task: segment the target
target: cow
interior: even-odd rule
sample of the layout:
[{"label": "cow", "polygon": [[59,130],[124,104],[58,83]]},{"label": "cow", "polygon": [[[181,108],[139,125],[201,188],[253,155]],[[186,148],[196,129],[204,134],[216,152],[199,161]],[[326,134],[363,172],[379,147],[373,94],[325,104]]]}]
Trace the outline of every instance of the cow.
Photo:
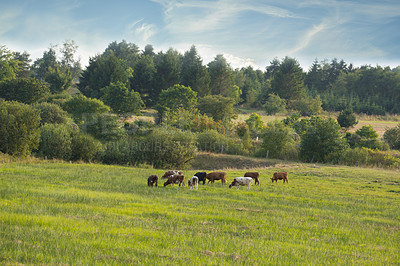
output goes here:
[{"label": "cow", "polygon": [[272,182],[276,181],[277,183],[277,180],[283,180],[283,183],[285,183],[285,180],[288,184],[288,172],[275,172],[273,175],[272,179],[271,177]]},{"label": "cow", "polygon": [[221,183],[224,184],[227,182],[226,172],[211,172],[206,175],[206,178],[209,180],[208,183],[214,183],[215,180],[221,180]]},{"label": "cow", "polygon": [[148,178],[148,185],[149,187],[153,187],[154,183],[156,188],[157,186],[158,188],[158,176],[156,175],[150,175]]},{"label": "cow", "polygon": [[188,182],[188,185],[191,191],[194,187],[197,191],[198,187],[199,179],[197,176],[193,176]]},{"label": "cow", "polygon": [[200,182],[203,181],[203,185],[204,185],[206,181],[206,177],[207,173],[205,172],[198,172],[193,176],[197,176],[198,177],[198,181]]},{"label": "cow", "polygon": [[179,187],[183,187],[185,186],[184,179],[185,179],[184,175],[176,174],[169,176],[167,181],[164,183],[164,187],[170,184],[171,184],[171,187],[173,187],[173,184],[179,184]]},{"label": "cow", "polygon": [[161,178],[163,178],[161,179],[167,178],[172,175],[176,174],[183,175],[183,172],[182,171],[170,170],[168,172],[167,170]]},{"label": "cow", "polygon": [[229,186],[229,188],[231,188],[236,185],[238,190],[240,185],[245,186],[247,186],[247,190],[251,189],[250,188],[250,185],[253,179],[252,177],[236,177]]},{"label": "cow", "polygon": [[244,177],[252,177],[255,181],[255,186],[256,184],[260,185],[259,180],[259,173],[257,172],[246,172],[244,175]]}]

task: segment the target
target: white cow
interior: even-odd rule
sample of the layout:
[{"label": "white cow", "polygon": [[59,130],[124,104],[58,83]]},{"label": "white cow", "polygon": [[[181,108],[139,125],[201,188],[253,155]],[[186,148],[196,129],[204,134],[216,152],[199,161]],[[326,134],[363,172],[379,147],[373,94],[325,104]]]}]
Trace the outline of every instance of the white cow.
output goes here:
[{"label": "white cow", "polygon": [[233,186],[237,186],[237,188],[238,190],[240,185],[244,186],[247,186],[247,190],[248,190],[250,189],[250,185],[253,179],[252,177],[236,177],[229,186],[230,189]]},{"label": "white cow", "polygon": [[193,176],[188,182],[188,186],[189,186],[191,190],[195,187],[196,191],[198,188],[199,178],[197,176]]}]

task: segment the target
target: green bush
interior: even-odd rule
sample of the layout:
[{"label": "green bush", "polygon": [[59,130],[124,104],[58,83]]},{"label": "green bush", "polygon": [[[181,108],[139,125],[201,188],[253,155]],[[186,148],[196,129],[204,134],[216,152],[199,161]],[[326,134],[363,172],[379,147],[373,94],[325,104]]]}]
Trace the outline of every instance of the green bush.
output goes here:
[{"label": "green bush", "polygon": [[389,129],[386,130],[383,137],[385,141],[385,142],[389,144],[390,148],[400,150],[400,124],[396,127]]},{"label": "green bush", "polygon": [[41,124],[43,125],[47,123],[56,124],[61,124],[72,123],[72,120],[67,112],[62,109],[59,105],[53,103],[49,103],[44,102],[33,105],[34,108],[40,111]]},{"label": "green bush", "polygon": [[220,133],[215,130],[209,130],[197,134],[197,146],[199,150],[217,153],[231,154],[240,155],[249,155],[250,151],[252,147],[252,143],[248,141],[243,141],[239,138],[231,137]]},{"label": "green bush", "polygon": [[268,115],[273,115],[277,113],[281,113],[286,112],[286,101],[285,99],[281,99],[278,95],[273,94],[269,94],[266,102],[263,106],[265,110]]},{"label": "green bush", "polygon": [[45,157],[49,159],[58,159],[69,160],[71,157],[71,141],[72,143],[71,134],[71,130],[69,126],[64,124],[46,124],[41,127],[41,134],[38,152],[39,156]]},{"label": "green bush", "polygon": [[39,127],[40,123],[40,118],[39,111],[31,107],[31,106],[16,102],[10,102],[0,99],[0,151],[12,155],[21,156],[25,156],[30,154],[32,150],[37,148],[39,143],[40,135]]},{"label": "green bush", "polygon": [[302,160],[309,162],[326,162],[338,157],[344,151],[348,148],[348,144],[345,138],[342,137],[340,125],[334,120],[330,118],[325,119],[320,117],[312,117],[310,120],[310,126],[308,126],[305,133],[301,135],[300,152],[300,156]]},{"label": "green bush", "polygon": [[358,147],[353,149],[348,149],[342,153],[339,159],[338,163],[350,166],[361,165],[367,165],[370,161],[370,155],[368,152],[368,150],[363,148]]},{"label": "green bush", "polygon": [[292,128],[286,125],[282,122],[276,121],[268,123],[264,130],[262,135],[262,139],[261,150],[263,152],[258,151],[258,156],[267,157],[267,153],[269,158],[289,159],[293,159],[297,157],[297,153],[296,143],[297,135]]},{"label": "green bush", "polygon": [[34,78],[24,79],[26,78],[19,78],[6,81],[0,83],[0,98],[3,98],[8,101],[16,101],[21,102],[27,104],[31,104],[37,102],[42,99],[49,94],[49,90],[44,83]]},{"label": "green bush", "polygon": [[106,113],[102,114],[96,114],[88,115],[84,118],[84,122],[80,126],[81,130],[85,133],[89,134],[101,141],[115,141],[119,139],[124,137],[126,134],[125,130],[120,126],[118,116],[111,114]]},{"label": "green bush", "polygon": [[78,130],[71,130],[71,155],[70,160],[77,161],[81,160],[86,162],[93,161],[98,161],[102,147],[101,142],[97,140],[93,137],[89,135],[85,134]]},{"label": "green bush", "polygon": [[41,136],[38,151],[39,156],[48,158],[49,159],[57,159],[77,161],[81,160],[84,161],[89,161],[98,160],[100,152],[102,147],[100,142],[89,135],[85,134],[69,125],[63,124],[46,124],[41,127]]},{"label": "green bush", "polygon": [[145,163],[157,168],[183,168],[190,164],[191,159],[193,159],[197,151],[195,139],[195,135],[192,133],[187,131],[183,131],[173,128],[156,128],[147,135],[139,137],[128,137],[112,142],[106,143],[102,155],[102,162],[108,164],[137,165]]}]

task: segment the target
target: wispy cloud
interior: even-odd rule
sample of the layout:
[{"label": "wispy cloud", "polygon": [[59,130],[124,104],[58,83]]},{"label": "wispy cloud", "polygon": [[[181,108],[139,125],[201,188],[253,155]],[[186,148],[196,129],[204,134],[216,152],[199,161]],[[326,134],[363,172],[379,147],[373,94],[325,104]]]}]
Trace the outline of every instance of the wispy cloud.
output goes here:
[{"label": "wispy cloud", "polygon": [[154,36],[157,32],[156,26],[152,24],[145,23],[143,18],[132,23],[127,27],[128,35],[136,40],[140,43],[143,44],[148,42],[152,36]]}]

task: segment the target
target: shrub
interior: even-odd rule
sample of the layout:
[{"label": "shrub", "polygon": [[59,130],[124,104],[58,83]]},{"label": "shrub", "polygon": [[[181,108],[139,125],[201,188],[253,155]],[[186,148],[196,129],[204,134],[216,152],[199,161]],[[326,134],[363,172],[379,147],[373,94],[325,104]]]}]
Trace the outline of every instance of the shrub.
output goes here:
[{"label": "shrub", "polygon": [[64,124],[46,124],[40,128],[41,133],[39,147],[38,152],[40,156],[49,158],[50,159],[56,158],[58,159],[69,160],[71,157],[71,130],[69,126]]},{"label": "shrub", "polygon": [[352,166],[357,165],[366,165],[368,164],[370,160],[370,156],[367,150],[367,149],[357,147],[357,148],[352,149],[348,149],[342,153],[340,157],[338,162],[341,164]]},{"label": "shrub", "polygon": [[325,119],[318,117],[312,117],[310,120],[311,124],[306,130],[306,132],[301,136],[300,153],[300,157],[305,161],[309,161],[326,162],[333,157],[336,157],[340,155],[340,153],[346,150],[348,146],[346,139],[344,139],[340,131],[341,128],[339,124],[331,118]]},{"label": "shrub", "polygon": [[239,138],[229,137],[227,135],[219,133],[215,130],[209,130],[197,134],[197,146],[199,150],[212,152],[216,153],[220,153],[240,155],[247,155],[250,153],[251,145],[249,142],[243,141]]},{"label": "shrub", "polygon": [[37,148],[39,143],[40,135],[39,127],[40,123],[40,118],[39,111],[31,107],[31,106],[16,102],[10,102],[0,99],[0,151],[12,155],[21,156],[25,156],[30,154],[32,150]]},{"label": "shrub", "polygon": [[118,120],[119,120],[118,116],[111,114],[103,113],[105,114],[99,114],[87,115],[85,118],[84,123],[80,125],[81,130],[85,133],[89,134],[101,141],[114,141],[124,137],[126,134],[125,130],[121,127]]},{"label": "shrub", "polygon": [[93,161],[93,160],[98,161],[102,147],[101,142],[89,135],[85,134],[78,130],[71,130],[71,155],[70,160],[77,161],[82,160],[86,162]]},{"label": "shrub", "polygon": [[286,112],[286,101],[285,99],[281,99],[278,95],[273,94],[269,94],[266,102],[263,106],[265,110],[268,115],[273,115],[277,113],[281,113]]},{"label": "shrub", "polygon": [[383,137],[384,141],[389,144],[390,148],[400,150],[400,123],[397,127],[389,129],[386,130]]},{"label": "shrub", "polygon": [[16,101],[21,102],[27,104],[31,104],[37,102],[42,99],[49,94],[49,89],[40,81],[34,78],[24,79],[26,78],[19,78],[6,81],[0,83],[0,98],[4,98],[5,100],[12,101]]},{"label": "shrub", "polygon": [[74,119],[77,123],[81,123],[83,121],[88,117],[93,117],[94,115],[98,115],[110,112],[110,108],[101,101],[97,99],[93,99],[85,97],[81,93],[64,102],[62,108],[72,115]]},{"label": "shrub", "polygon": [[53,103],[49,103],[44,102],[33,105],[34,108],[40,111],[41,124],[43,125],[47,123],[56,124],[61,124],[72,123],[72,119],[70,118],[68,113],[62,109],[59,105]]},{"label": "shrub", "polygon": [[128,89],[125,84],[120,82],[112,83],[101,90],[103,95],[101,98],[105,104],[111,107],[113,111],[119,114],[128,113],[133,113],[137,114],[143,106],[144,104],[141,98],[139,93]]},{"label": "shrub", "polygon": [[361,137],[363,138],[370,139],[377,139],[379,136],[372,126],[373,125],[367,125],[369,126],[364,125],[362,128],[358,129],[355,133]]},{"label": "shrub", "polygon": [[296,134],[293,129],[287,126],[283,123],[278,121],[274,121],[269,123],[268,123],[263,132],[262,137],[263,141],[261,145],[262,155],[258,151],[258,155],[263,157],[267,156],[272,158],[289,159],[293,159],[293,157],[297,157],[296,146]]},{"label": "shrub", "polygon": [[195,137],[193,133],[187,131],[183,131],[173,128],[156,128],[151,133],[146,136],[138,137],[129,137],[118,140],[118,141],[106,143],[102,155],[102,162],[110,164],[124,164],[137,165],[146,163],[158,168],[183,168],[187,166],[194,157],[197,151],[196,146]]},{"label": "shrub", "polygon": [[226,97],[219,95],[209,95],[199,99],[198,108],[202,114],[205,114],[211,117],[216,121],[230,121],[234,117],[234,113],[233,106],[235,102],[232,98]]},{"label": "shrub", "polygon": [[349,109],[345,109],[338,115],[337,120],[337,121],[341,127],[345,128],[349,128],[357,124],[358,122],[355,115],[354,116],[353,110]]}]

